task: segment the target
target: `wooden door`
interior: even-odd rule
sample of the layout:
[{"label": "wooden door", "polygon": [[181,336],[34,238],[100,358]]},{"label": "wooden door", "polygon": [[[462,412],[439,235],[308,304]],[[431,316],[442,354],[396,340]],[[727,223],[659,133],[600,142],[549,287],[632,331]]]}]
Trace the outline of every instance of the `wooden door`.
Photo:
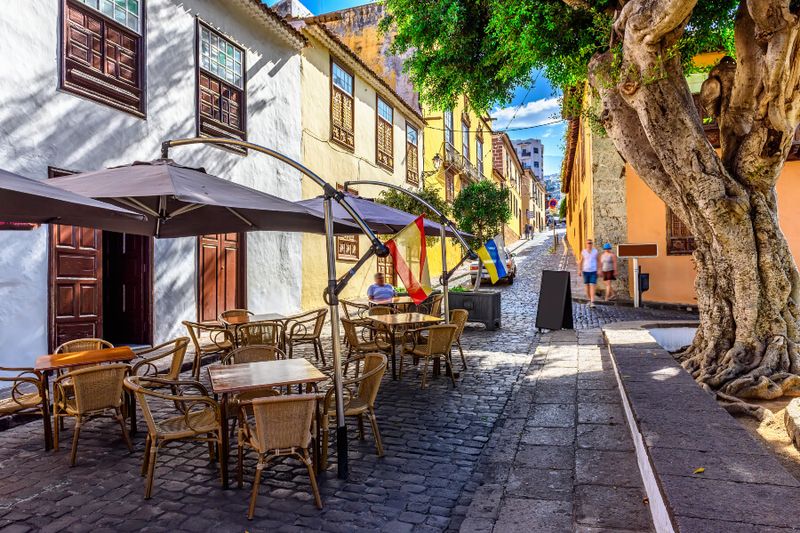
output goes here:
[{"label": "wooden door", "polygon": [[229,309],[246,307],[245,299],[244,250],[245,239],[244,234],[230,233],[226,234],[205,235],[199,238],[198,261],[198,317],[201,322],[215,321],[221,312]]},{"label": "wooden door", "polygon": [[49,307],[49,338],[50,350],[69,340],[85,337],[103,337],[102,306],[102,232],[94,229],[62,225],[52,225],[50,230]]},{"label": "wooden door", "polygon": [[151,271],[153,238],[149,237],[112,232],[103,232],[103,310],[105,338],[115,344],[138,344],[147,345],[152,343],[152,280]]}]

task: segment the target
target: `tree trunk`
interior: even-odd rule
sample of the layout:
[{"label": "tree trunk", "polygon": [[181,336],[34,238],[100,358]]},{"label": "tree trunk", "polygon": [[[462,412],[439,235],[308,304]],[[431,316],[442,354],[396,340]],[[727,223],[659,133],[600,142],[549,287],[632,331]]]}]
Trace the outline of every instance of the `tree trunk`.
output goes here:
[{"label": "tree trunk", "polygon": [[621,47],[596,57],[590,65],[590,80],[603,108],[599,118],[618,150],[656,194],[688,225],[696,239],[696,286],[701,325],[691,346],[678,357],[686,369],[700,382],[721,393],[742,398],[774,398],[785,394],[800,396],[800,356],[798,352],[798,304],[800,300],[800,278],[784,236],[779,228],[775,187],[800,119],[800,81],[798,19],[781,0],[742,0],[736,19],[737,62],[727,57],[711,72],[701,94],[703,104],[720,126],[721,157],[709,143],[684,76],[676,47],[696,0],[630,0],[618,14],[614,25],[615,39],[621,39]]}]

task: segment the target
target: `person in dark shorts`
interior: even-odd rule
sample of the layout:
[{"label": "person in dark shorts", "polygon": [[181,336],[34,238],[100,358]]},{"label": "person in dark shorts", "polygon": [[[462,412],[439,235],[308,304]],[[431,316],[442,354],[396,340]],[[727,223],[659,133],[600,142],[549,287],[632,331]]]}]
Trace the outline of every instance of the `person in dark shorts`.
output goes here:
[{"label": "person in dark shorts", "polygon": [[605,287],[605,302],[616,298],[616,294],[614,292],[612,281],[616,280],[617,270],[617,256],[613,253],[611,244],[606,242],[603,246],[603,252],[600,256],[600,265]]},{"label": "person in dark shorts", "polygon": [[598,260],[598,250],[594,248],[592,239],[587,239],[585,249],[581,251],[580,269],[583,275],[583,280],[590,308],[595,307],[594,300],[597,280]]}]

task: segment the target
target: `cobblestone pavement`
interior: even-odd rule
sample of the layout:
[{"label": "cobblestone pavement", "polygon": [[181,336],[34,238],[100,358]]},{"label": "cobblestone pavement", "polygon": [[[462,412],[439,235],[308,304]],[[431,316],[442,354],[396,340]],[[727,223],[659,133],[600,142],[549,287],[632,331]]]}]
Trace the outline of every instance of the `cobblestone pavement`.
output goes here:
[{"label": "cobblestone pavement", "polygon": [[[371,431],[363,442],[351,431],[351,475],[347,481],[336,479],[335,456],[329,469],[319,476],[324,509],[318,512],[311,499],[307,476],[298,463],[287,459],[264,472],[255,520],[248,522],[245,517],[254,465],[252,458],[245,463],[245,488],[222,491],[216,469],[202,443],[173,445],[159,453],[153,499],[143,500],[143,479],[139,476],[145,436],[140,432],[134,440],[135,452],[129,455],[112,421],[92,421],[81,433],[77,467],[69,468],[67,446],[52,454],[42,451],[42,426],[38,420],[0,432],[0,525],[1,531],[245,531],[437,531],[458,530],[486,473],[479,467],[496,448],[486,446],[507,417],[510,397],[530,368],[539,367],[534,324],[541,268],[557,268],[558,256],[547,253],[550,242],[542,235],[518,249],[518,276],[514,284],[503,288],[503,328],[493,332],[469,327],[462,338],[469,365],[454,390],[446,379],[429,380],[429,387],[420,391],[418,371],[408,366],[400,383],[386,376],[378,396],[377,414],[386,452],[384,458],[376,458]],[[596,308],[574,305],[576,328],[588,328],[620,319],[686,317],[663,311],[637,311],[625,308]],[[70,422],[63,437],[68,442],[72,435]]]}]

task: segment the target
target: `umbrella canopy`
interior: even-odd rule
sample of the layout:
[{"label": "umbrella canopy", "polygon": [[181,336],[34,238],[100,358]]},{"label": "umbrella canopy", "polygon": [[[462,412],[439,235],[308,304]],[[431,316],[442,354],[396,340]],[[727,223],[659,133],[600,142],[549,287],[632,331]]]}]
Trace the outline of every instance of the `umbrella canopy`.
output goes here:
[{"label": "umbrella canopy", "polygon": [[[371,199],[364,198],[345,192],[345,198],[348,203],[364,220],[373,232],[380,234],[395,234],[417,219],[418,216],[377,202]],[[319,213],[323,213],[323,195],[312,199],[300,201],[299,204]],[[440,224],[425,218],[424,224],[426,236],[440,236]],[[336,202],[333,206],[334,218],[348,220],[350,215]],[[446,227],[446,234],[451,237],[456,236],[450,227]]]},{"label": "umbrella canopy", "polygon": [[122,232],[131,231],[144,221],[143,215],[52,186],[49,181],[31,179],[0,169],[0,220],[8,222],[41,223],[57,223],[98,228]]},{"label": "umbrella canopy", "polygon": [[[322,215],[290,201],[208,174],[203,168],[193,168],[180,165],[171,160],[163,159],[149,162],[135,162],[129,165],[61,177],[50,180],[54,186],[76,193],[104,200],[145,214],[147,218],[134,233],[166,238],[246,231],[275,231],[325,233]],[[342,234],[361,233],[360,229],[353,223],[335,220],[334,232]]]}]

